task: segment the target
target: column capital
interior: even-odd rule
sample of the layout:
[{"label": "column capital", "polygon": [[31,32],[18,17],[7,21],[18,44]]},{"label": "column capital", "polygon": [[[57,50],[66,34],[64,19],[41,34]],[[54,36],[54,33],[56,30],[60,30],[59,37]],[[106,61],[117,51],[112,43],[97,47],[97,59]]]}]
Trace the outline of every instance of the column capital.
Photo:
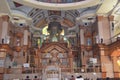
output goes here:
[{"label": "column capital", "polygon": [[109,15],[109,20],[112,21],[114,20],[114,16],[112,14],[110,17]]},{"label": "column capital", "polygon": [[7,21],[8,23],[9,19],[9,16],[7,15],[2,15],[2,19],[3,21]]},{"label": "column capital", "polygon": [[97,16],[97,20],[100,21],[103,19],[103,16]]}]

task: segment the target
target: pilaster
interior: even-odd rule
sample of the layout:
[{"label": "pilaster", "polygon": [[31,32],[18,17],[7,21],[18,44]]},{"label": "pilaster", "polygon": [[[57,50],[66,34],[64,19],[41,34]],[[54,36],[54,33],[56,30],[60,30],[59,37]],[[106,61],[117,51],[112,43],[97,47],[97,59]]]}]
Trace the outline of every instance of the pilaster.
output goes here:
[{"label": "pilaster", "polygon": [[100,56],[101,67],[102,77],[102,78],[106,78],[107,77],[106,74],[106,69],[104,61],[105,63],[104,59],[105,53],[105,46],[102,44],[97,45],[99,46]]},{"label": "pilaster", "polygon": [[8,32],[9,20],[9,16],[7,15],[3,15],[2,17],[1,15],[2,21],[2,30],[1,37],[1,41],[3,44],[7,44],[8,42],[9,37]]},{"label": "pilaster", "polygon": [[98,31],[99,43],[103,43],[107,44],[109,42],[110,36],[110,23],[109,25],[110,22],[108,17],[106,16],[97,16],[98,24]]}]

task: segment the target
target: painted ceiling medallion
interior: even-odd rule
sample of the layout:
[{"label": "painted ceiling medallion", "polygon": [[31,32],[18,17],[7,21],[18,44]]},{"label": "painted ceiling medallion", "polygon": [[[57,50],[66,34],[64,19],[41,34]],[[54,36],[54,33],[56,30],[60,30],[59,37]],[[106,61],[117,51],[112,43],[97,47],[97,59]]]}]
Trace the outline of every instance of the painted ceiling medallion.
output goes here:
[{"label": "painted ceiling medallion", "polygon": [[65,2],[61,3],[53,2],[54,3],[50,2],[52,3],[47,2],[48,0],[45,2],[40,1],[36,0],[12,0],[18,3],[22,4],[36,8],[38,8],[50,10],[70,10],[82,8],[94,6],[99,4],[102,2],[99,0],[87,0],[81,1],[81,0],[78,2],[72,2],[66,3],[68,2],[63,3]]},{"label": "painted ceiling medallion", "polygon": [[86,1],[84,0],[34,0],[37,1],[41,2],[54,3],[71,3],[75,2]]}]

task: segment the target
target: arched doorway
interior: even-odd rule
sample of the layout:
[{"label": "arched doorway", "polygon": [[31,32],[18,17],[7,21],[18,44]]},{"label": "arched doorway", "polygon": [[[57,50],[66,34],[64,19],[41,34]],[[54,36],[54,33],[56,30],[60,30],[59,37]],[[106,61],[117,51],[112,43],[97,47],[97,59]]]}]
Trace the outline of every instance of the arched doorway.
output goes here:
[{"label": "arched doorway", "polygon": [[116,78],[120,78],[120,48],[117,48],[116,50],[112,52],[111,56],[113,63],[113,67],[114,77]]}]

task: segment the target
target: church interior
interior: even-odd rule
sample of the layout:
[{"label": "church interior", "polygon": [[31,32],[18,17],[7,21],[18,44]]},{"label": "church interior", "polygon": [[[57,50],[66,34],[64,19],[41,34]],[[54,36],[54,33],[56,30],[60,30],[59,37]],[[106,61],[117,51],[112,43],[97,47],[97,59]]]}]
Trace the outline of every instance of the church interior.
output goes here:
[{"label": "church interior", "polygon": [[111,80],[120,80],[120,20],[120,0],[1,0],[0,3],[0,80],[71,80],[72,74],[76,79],[81,76],[86,80],[107,80],[108,77]]}]

